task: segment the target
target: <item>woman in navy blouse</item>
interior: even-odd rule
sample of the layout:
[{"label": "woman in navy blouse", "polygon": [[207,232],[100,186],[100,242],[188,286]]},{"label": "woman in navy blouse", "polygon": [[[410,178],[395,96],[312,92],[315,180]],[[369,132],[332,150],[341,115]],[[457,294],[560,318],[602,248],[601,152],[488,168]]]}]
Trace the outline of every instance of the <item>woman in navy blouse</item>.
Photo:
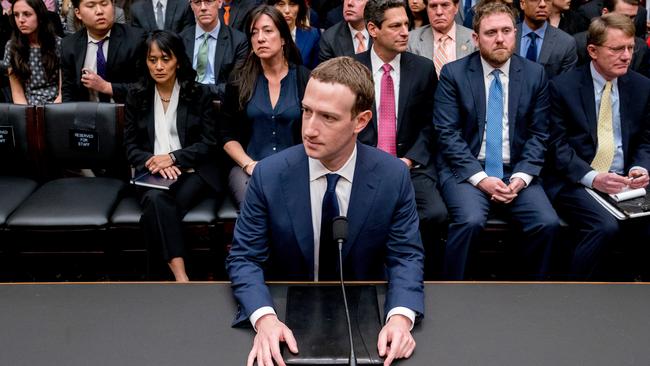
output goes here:
[{"label": "woman in navy blouse", "polygon": [[301,54],[303,63],[307,68],[312,69],[316,67],[319,62],[318,58],[319,50],[320,30],[310,26],[309,19],[309,8],[305,0],[269,0],[268,4],[273,6],[281,12],[290,29],[292,37]]},{"label": "woman in navy blouse", "polygon": [[248,181],[258,161],[293,145],[301,143],[301,102],[309,75],[309,70],[302,66],[300,54],[293,40],[288,26],[281,13],[272,6],[262,5],[251,11],[246,28],[249,47],[252,51],[243,63],[233,73],[226,87],[224,104],[222,110],[221,136],[224,150],[236,164],[231,170],[229,176],[229,185],[238,208],[243,202]]}]

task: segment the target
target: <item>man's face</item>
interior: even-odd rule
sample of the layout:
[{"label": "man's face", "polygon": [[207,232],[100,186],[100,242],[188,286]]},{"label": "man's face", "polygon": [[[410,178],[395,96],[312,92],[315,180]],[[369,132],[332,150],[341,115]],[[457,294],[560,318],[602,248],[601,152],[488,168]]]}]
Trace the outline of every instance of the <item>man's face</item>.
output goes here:
[{"label": "man's face", "polygon": [[458,11],[458,3],[454,4],[452,0],[430,0],[427,7],[427,12],[430,24],[438,32],[443,33],[447,33],[453,24],[455,16]]},{"label": "man's face", "polygon": [[374,40],[374,47],[377,53],[381,55],[394,56],[399,53],[406,51],[408,44],[409,20],[404,7],[399,7],[387,9],[384,13],[384,20],[381,25],[381,28],[371,22],[367,25],[369,34]]},{"label": "man's face", "polygon": [[355,23],[363,20],[365,6],[368,0],[343,0],[343,16],[345,21],[349,23]]},{"label": "man's face", "polygon": [[479,49],[481,55],[492,67],[500,67],[510,58],[514,50],[515,42],[516,29],[511,17],[507,14],[503,13],[495,13],[483,17],[479,25],[479,34],[473,33],[474,43]]},{"label": "man's face", "polygon": [[191,7],[196,19],[197,24],[205,31],[209,31],[213,30],[216,26],[218,22],[218,12],[220,7],[222,6],[223,0],[190,0]]},{"label": "man's face", "polygon": [[78,8],[74,10],[76,16],[91,33],[103,34],[107,32],[111,29],[114,22],[114,9],[112,0],[81,0]]},{"label": "man's face", "polygon": [[[638,11],[638,5],[633,5],[626,3],[622,0],[618,0],[615,5],[613,13],[620,14],[629,17],[634,23],[634,20]],[[602,14],[608,13],[607,8],[603,8]]]},{"label": "man's face", "polygon": [[555,8],[561,10],[559,11],[564,11],[569,10],[571,3],[572,0],[551,0],[551,3]]},{"label": "man's face", "polygon": [[341,167],[349,157],[354,147],[358,133],[366,126],[371,116],[371,111],[364,111],[353,117],[351,112],[357,96],[346,86],[338,83],[326,83],[310,78],[307,85],[302,103],[303,108],[302,127],[302,135],[304,147],[307,155],[312,158],[320,160],[329,170],[335,170]]},{"label": "man's face", "polygon": [[522,9],[524,13],[525,18],[531,23],[539,25],[543,24],[547,20],[549,16],[550,6],[550,0],[547,3],[547,0],[521,0],[520,3]]},{"label": "man's face", "polygon": [[600,46],[592,45],[588,45],[587,49],[592,60],[595,68],[605,79],[610,80],[623,75],[627,72],[631,61],[635,44],[633,36],[627,36],[622,30],[610,28],[606,30],[606,41]]}]

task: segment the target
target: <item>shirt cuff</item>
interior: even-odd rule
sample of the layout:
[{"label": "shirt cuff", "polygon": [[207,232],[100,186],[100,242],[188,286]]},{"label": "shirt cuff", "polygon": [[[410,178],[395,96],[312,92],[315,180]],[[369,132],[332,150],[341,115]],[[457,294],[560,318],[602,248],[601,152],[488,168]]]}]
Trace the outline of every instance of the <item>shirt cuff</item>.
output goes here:
[{"label": "shirt cuff", "polygon": [[593,170],[586,174],[580,179],[580,183],[585,186],[589,188],[593,188],[593,181],[597,175],[598,173],[597,171]]},{"label": "shirt cuff", "polygon": [[513,174],[512,174],[510,178],[510,182],[512,182],[513,178],[519,178],[523,180],[525,184],[525,187],[528,187],[531,182],[533,178],[534,177],[526,173],[518,172]]},{"label": "shirt cuff", "polygon": [[477,186],[479,182],[488,177],[488,175],[483,171],[482,171],[473,175],[467,179],[468,182],[474,186]]},{"label": "shirt cuff", "polygon": [[629,169],[628,174],[629,176],[629,173],[633,170],[639,170],[643,171],[646,175],[648,174],[648,170],[640,166],[633,166],[633,167]]},{"label": "shirt cuff", "polygon": [[252,325],[256,332],[257,332],[256,326],[255,326],[257,322],[262,316],[270,314],[276,315],[276,313],[272,307],[268,306],[264,306],[256,310],[250,315],[249,319]]},{"label": "shirt cuff", "polygon": [[412,330],[414,326],[416,314],[414,311],[405,307],[397,306],[399,307],[392,308],[388,313],[387,318],[386,316],[387,322],[391,316],[396,315],[402,315],[406,317],[411,320],[411,325],[409,330]]}]

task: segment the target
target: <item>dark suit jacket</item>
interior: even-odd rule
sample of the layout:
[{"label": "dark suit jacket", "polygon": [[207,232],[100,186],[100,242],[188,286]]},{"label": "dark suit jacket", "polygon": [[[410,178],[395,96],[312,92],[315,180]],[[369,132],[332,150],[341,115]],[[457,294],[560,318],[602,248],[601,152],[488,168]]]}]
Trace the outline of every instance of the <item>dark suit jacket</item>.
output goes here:
[{"label": "dark suit jacket", "polygon": [[[549,157],[544,173],[544,185],[551,199],[567,184],[576,184],[587,173],[593,169],[589,166],[596,154],[597,142],[597,120],[593,82],[589,65],[585,65],[550,82],[552,142],[550,146]],[[650,80],[632,71],[618,78],[619,100],[624,161],[624,169],[626,173],[632,166],[640,166],[650,170]]]},{"label": "dark suit jacket", "polygon": [[[544,66],[548,78],[551,79],[557,75],[570,70],[575,67],[577,60],[576,42],[570,35],[554,27],[549,24],[546,29],[541,49],[539,54],[538,63]],[[522,26],[521,23],[517,25],[517,34],[516,53],[519,53],[522,35]]]},{"label": "dark suit jacket", "polygon": [[[215,84],[209,86],[210,90],[215,98],[223,101],[225,90],[225,86],[230,74],[237,63],[243,62],[247,55],[248,51],[248,43],[244,34],[222,23],[218,34],[217,44],[213,58],[214,71],[215,77]],[[193,59],[195,42],[195,26],[185,29],[180,35],[183,41],[188,58],[192,63]]]},{"label": "dark suit jacket", "polygon": [[[197,84],[197,89],[195,93],[191,94],[186,90],[181,89],[177,111],[177,128],[179,138],[182,148],[173,152],[181,169],[193,168],[203,179],[210,186],[217,192],[221,191],[221,184],[217,170],[215,114],[210,93],[204,86]],[[128,160],[135,169],[137,175],[146,172],[144,165],[147,160],[154,155],[155,132],[154,109],[154,89],[149,89],[138,93],[133,88],[129,93],[125,110],[125,122],[124,141]]]},{"label": "dark suit jacket", "polygon": [[[405,157],[424,167],[428,167],[428,172],[432,179],[436,179],[434,166],[430,151],[434,151],[434,142],[432,118],[433,110],[433,98],[438,81],[432,61],[423,57],[407,52],[402,52],[400,60],[400,79],[399,100],[397,120],[397,157]],[[377,117],[376,104],[373,102],[373,116],[371,121],[363,131],[358,135],[358,139],[365,144],[377,146]],[[372,70],[370,50],[354,56],[357,60]]]},{"label": "dark suit jacket", "polygon": [[[165,9],[164,24],[164,29],[175,33],[179,33],[186,28],[195,24],[195,18],[188,1],[178,0],[167,0],[167,5]],[[155,14],[155,10],[151,0],[140,0],[131,4],[130,13],[130,25],[142,28],[148,31],[153,31],[158,29]]]},{"label": "dark suit jacket", "polygon": [[320,33],[319,29],[312,27],[308,29],[296,28],[296,38],[295,42],[301,54],[303,65],[310,69],[314,69],[319,63],[318,57],[320,49],[319,50]]},{"label": "dark suit jacket", "polygon": [[[341,21],[328,29],[321,35],[319,59],[322,62],[335,57],[342,56],[355,56],[355,49],[352,40],[352,36],[347,22]],[[372,38],[369,39],[368,50],[372,44]]]},{"label": "dark suit jacket", "polygon": [[[647,75],[648,69],[647,61],[645,58],[648,51],[648,47],[643,39],[635,36],[635,47],[636,51],[633,55],[630,65],[630,69],[642,73],[650,78],[650,75]],[[591,59],[587,50],[587,32],[581,32],[574,35],[576,41],[578,54],[578,65],[582,65],[590,63]]]},{"label": "dark suit jacket", "polygon": [[[604,7],[604,0],[592,0],[587,3],[580,6],[577,11],[579,13],[588,19],[589,21],[594,18],[602,15],[602,10]],[[645,37],[646,30],[646,26],[647,10],[643,6],[639,6],[637,14],[634,20],[634,23],[636,31],[636,36],[641,38]]]},{"label": "dark suit jacket", "polygon": [[[262,0],[232,0],[231,4],[229,20],[229,26],[242,32],[246,34],[245,30],[246,22],[248,18],[250,11],[259,5],[262,4]],[[219,11],[219,15],[221,23],[226,24],[223,20],[224,9],[222,5],[222,7]]]},{"label": "dark suit jacket", "polygon": [[[237,86],[233,84],[232,79],[227,83],[223,106],[220,113],[221,129],[220,133],[221,143],[221,147],[228,142],[234,140],[240,142],[245,151],[252,134],[252,122],[247,116],[246,109],[239,109],[239,90]],[[309,79],[310,70],[300,64],[297,68],[297,79],[298,95],[301,101],[304,95],[306,85]],[[293,123],[293,135],[294,143],[301,143],[302,139],[301,130],[301,123]]]},{"label": "dark suit jacket", "polygon": [[[302,145],[296,145],[261,161],[256,167],[249,185],[244,206],[236,224],[232,248],[226,262],[235,297],[240,305],[237,321],[245,321],[257,308],[274,305],[264,280],[279,280],[298,281],[313,280],[314,242],[311,213],[308,158]],[[376,149],[358,143],[354,178],[347,215],[348,221],[348,240],[343,246],[344,274],[348,280],[389,280],[389,284],[385,309],[403,306],[423,315],[423,263],[424,253],[418,232],[418,219],[410,175],[402,162]]]},{"label": "dark suit jacket", "polygon": [[[144,66],[146,48],[144,44],[145,32],[141,29],[122,24],[116,23],[112,27],[107,56],[106,81],[111,82],[113,91],[113,99],[118,103],[125,103],[129,84],[135,82],[147,71]],[[75,33],[63,38],[61,56],[62,84],[62,94],[63,102],[82,101],[89,101],[88,89],[81,84],[81,71],[83,67],[86,55],[88,39],[87,30],[84,28]],[[110,97],[101,93],[98,98],[103,102],[108,102]]]},{"label": "dark suit jacket", "polygon": [[[433,121],[438,134],[439,149],[437,159],[441,184],[452,177],[460,184],[476,173],[484,170],[477,158],[480,151],[486,120],[486,100],[483,71],[479,53],[475,52],[471,55],[443,66],[435,96]],[[521,172],[534,176],[538,176],[543,165],[548,137],[548,124],[549,102],[546,77],[543,69],[540,65],[513,54],[511,58],[509,77],[508,104],[510,151],[510,158],[513,173]]]}]

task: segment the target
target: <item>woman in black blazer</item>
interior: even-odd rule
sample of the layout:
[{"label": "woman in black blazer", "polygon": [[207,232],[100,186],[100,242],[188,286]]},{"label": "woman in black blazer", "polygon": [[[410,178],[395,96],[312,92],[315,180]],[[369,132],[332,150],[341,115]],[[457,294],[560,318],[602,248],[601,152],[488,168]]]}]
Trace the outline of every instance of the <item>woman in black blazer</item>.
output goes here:
[{"label": "woman in black blazer", "polygon": [[150,249],[161,248],[163,259],[167,262],[177,282],[189,281],[185,269],[185,251],[182,230],[182,217],[210,190],[221,192],[215,155],[216,149],[215,118],[209,92],[195,81],[196,74],[185,52],[183,43],[179,36],[169,31],[153,31],[147,39],[147,55],[146,62],[149,72],[129,93],[126,106],[125,141],[128,160],[135,169],[135,177],[148,173],[177,181],[167,190],[136,186],[143,212],[141,223]]},{"label": "woman in black blazer", "polygon": [[251,51],[244,62],[234,72],[226,87],[224,104],[222,109],[221,142],[224,150],[236,165],[229,173],[229,185],[237,207],[240,207],[244,199],[247,185],[257,162],[290,146],[301,143],[301,104],[310,71],[301,65],[301,55],[293,40],[287,23],[280,12],[274,6],[262,5],[252,10],[248,18],[246,33]]}]

